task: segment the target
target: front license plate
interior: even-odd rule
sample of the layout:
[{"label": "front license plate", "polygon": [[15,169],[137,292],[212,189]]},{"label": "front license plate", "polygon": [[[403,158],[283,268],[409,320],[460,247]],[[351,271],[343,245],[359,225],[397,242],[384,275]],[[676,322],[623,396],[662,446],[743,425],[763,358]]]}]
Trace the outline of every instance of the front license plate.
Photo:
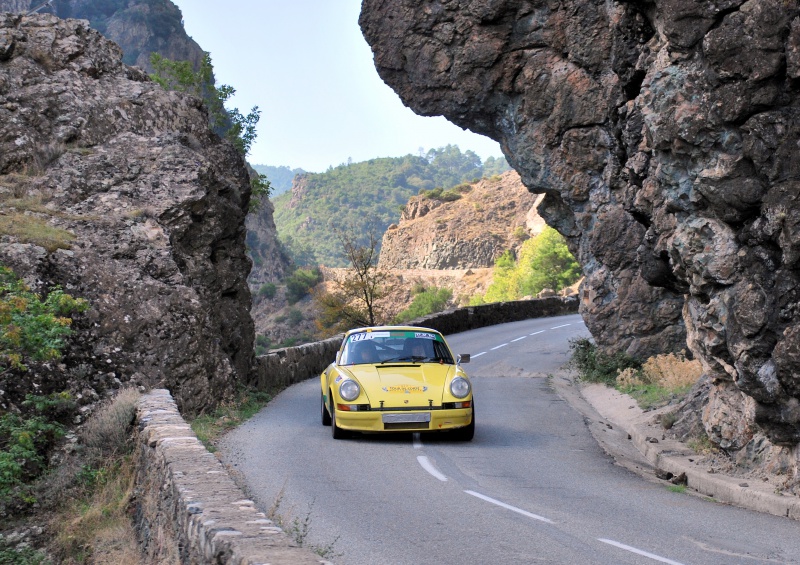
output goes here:
[{"label": "front license plate", "polygon": [[430,422],[431,417],[430,413],[390,413],[382,415],[383,423],[407,423]]}]

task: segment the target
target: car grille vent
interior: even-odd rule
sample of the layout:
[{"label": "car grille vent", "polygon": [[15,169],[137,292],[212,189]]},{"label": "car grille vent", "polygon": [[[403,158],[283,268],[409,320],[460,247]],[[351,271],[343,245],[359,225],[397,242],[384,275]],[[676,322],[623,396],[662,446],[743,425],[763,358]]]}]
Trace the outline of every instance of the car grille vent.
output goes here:
[{"label": "car grille vent", "polygon": [[423,429],[429,429],[429,422],[406,422],[404,423],[384,423],[384,430],[400,430]]}]

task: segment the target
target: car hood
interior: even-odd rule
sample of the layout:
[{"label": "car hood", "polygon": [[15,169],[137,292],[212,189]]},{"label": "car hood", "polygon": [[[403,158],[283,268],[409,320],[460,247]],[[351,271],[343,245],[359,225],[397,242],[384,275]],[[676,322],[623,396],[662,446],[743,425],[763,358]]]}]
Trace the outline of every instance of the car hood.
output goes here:
[{"label": "car hood", "polygon": [[455,371],[455,366],[436,363],[408,364],[365,365],[349,367],[351,373],[358,381],[367,395],[373,408],[379,408],[382,401],[384,408],[398,407],[403,408],[441,406],[443,387]]}]

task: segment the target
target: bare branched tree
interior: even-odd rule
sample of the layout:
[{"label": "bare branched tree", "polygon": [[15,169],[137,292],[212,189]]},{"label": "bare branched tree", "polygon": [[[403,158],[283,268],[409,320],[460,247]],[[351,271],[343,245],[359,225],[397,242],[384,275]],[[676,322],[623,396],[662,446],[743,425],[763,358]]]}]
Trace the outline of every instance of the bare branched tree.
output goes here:
[{"label": "bare branched tree", "polygon": [[355,327],[379,325],[386,322],[390,317],[384,302],[393,290],[390,272],[378,267],[378,247],[379,239],[372,229],[364,238],[360,238],[351,231],[337,230],[336,233],[349,266],[342,277],[332,281],[333,290],[327,291],[322,290],[314,292],[314,297],[321,310],[317,322],[319,329],[325,333],[334,333]]}]

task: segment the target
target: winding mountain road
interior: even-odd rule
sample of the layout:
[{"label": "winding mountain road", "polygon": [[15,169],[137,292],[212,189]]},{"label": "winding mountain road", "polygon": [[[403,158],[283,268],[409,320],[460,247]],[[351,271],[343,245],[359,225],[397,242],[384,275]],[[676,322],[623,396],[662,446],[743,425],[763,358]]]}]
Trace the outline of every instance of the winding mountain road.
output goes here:
[{"label": "winding mountain road", "polygon": [[551,387],[548,377],[568,360],[568,340],[589,334],[578,315],[511,323],[447,336],[454,353],[472,353],[472,362],[464,367],[473,378],[476,402],[476,436],[471,443],[456,443],[442,437],[413,434],[360,436],[337,442],[320,422],[318,379],[314,378],[285,390],[256,416],[226,436],[220,447],[221,458],[239,474],[250,494],[266,512],[276,506],[286,528],[304,537],[305,545],[331,549],[328,558],[339,564],[477,564],[496,563],[599,564],[710,564],[800,563],[800,523],[720,504],[671,490],[619,467],[597,446],[583,419]]}]

